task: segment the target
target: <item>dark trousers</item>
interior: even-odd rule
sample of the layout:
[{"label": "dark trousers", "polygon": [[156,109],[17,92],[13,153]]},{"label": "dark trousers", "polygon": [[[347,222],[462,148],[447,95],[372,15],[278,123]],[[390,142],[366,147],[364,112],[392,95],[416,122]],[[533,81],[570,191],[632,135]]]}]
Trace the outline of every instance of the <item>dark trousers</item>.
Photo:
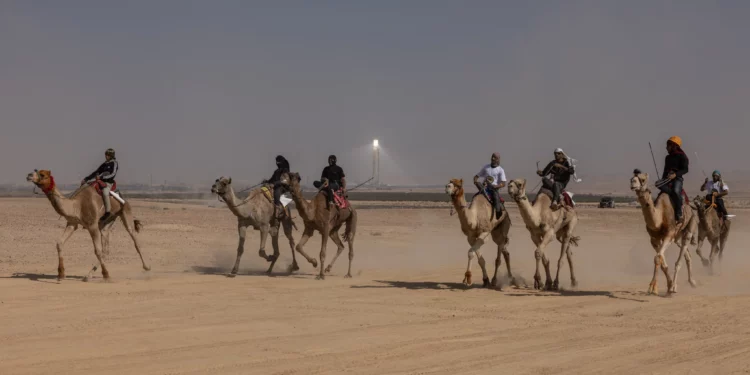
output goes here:
[{"label": "dark trousers", "polygon": [[326,189],[327,194],[328,198],[328,202],[330,203],[334,202],[334,192],[339,190],[340,186],[338,182],[329,182],[329,183]]},{"label": "dark trousers", "polygon": [[542,183],[543,187],[553,192],[553,202],[560,203],[561,194],[563,189],[564,189],[566,184],[561,182],[557,182],[549,178],[544,178]]},{"label": "dark trousers", "polygon": [[[728,214],[722,197],[717,197],[713,200],[717,206],[717,212],[719,215],[719,217],[726,217]],[[712,199],[712,194],[708,194],[705,199],[709,201],[709,203]]]},{"label": "dark trousers", "polygon": [[682,178],[676,178],[669,183],[662,185],[659,189],[663,192],[669,194],[670,199],[672,203],[675,214],[675,219],[679,221],[682,217],[682,213],[683,199],[681,195],[683,184]]},{"label": "dark trousers", "polygon": [[284,185],[279,182],[275,182],[273,185],[273,189],[274,189],[273,193],[274,199],[274,204],[279,205],[281,205],[280,198],[281,196],[284,192]]},{"label": "dark trousers", "polygon": [[499,218],[502,214],[502,208],[503,210],[502,202],[500,198],[500,195],[499,190],[493,187],[490,187],[486,189],[486,190],[492,200],[493,203],[494,201],[494,206],[496,214],[496,218]]}]

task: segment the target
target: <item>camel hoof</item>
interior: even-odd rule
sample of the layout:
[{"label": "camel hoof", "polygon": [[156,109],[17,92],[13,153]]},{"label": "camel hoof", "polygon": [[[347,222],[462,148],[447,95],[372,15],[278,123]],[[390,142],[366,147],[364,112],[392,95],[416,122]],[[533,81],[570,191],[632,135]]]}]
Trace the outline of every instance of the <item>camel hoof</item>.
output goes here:
[{"label": "camel hoof", "polygon": [[[85,276],[82,280],[83,282],[87,282],[89,281],[89,277],[87,276]],[[58,279],[58,283],[62,282],[62,279]]]},{"label": "camel hoof", "polygon": [[331,271],[331,266],[330,264],[327,268],[326,266],[325,273],[330,273]]},{"label": "camel hoof", "polygon": [[325,280],[325,276],[321,274],[321,275],[316,276],[316,280]]},{"label": "camel hoof", "polygon": [[552,282],[548,280],[545,282],[544,289],[545,290],[553,290],[552,287]]},{"label": "camel hoof", "polygon": [[143,267],[144,271],[150,271],[151,269],[151,267],[149,266],[145,266]]},{"label": "camel hoof", "polygon": [[297,271],[301,269],[300,268],[296,262],[294,262],[291,267],[292,272],[293,271]]},{"label": "camel hoof", "polygon": [[226,277],[229,278],[234,278],[236,277],[236,273],[229,273],[231,274],[227,274]]},{"label": "camel hoof", "polygon": [[317,268],[318,264],[317,260],[313,259],[311,262],[312,266],[315,268]]},{"label": "camel hoof", "polygon": [[557,291],[558,289],[559,291],[559,283],[556,279],[553,284],[551,286],[551,290]]},{"label": "camel hoof", "polygon": [[344,277],[344,278],[349,279],[353,278],[352,277],[352,275],[350,274],[346,274]]},{"label": "camel hoof", "polygon": [[493,277],[490,283],[491,286],[499,289],[499,286],[498,281],[496,277]]},{"label": "camel hoof", "polygon": [[471,286],[472,284],[472,278],[471,280],[472,275],[471,272],[467,271],[465,274],[465,279],[464,277],[463,283],[467,286]]},{"label": "camel hoof", "polygon": [[696,288],[697,286],[697,282],[694,280],[689,280],[689,285],[690,283],[691,287]]},{"label": "camel hoof", "polygon": [[577,280],[573,279],[571,281],[571,287],[573,288],[577,288],[578,286]]},{"label": "camel hoof", "polygon": [[539,290],[543,289],[542,288],[541,280],[535,278],[534,281],[534,289]]},{"label": "camel hoof", "polygon": [[483,278],[483,287],[486,288],[490,288],[490,282],[489,278]]}]

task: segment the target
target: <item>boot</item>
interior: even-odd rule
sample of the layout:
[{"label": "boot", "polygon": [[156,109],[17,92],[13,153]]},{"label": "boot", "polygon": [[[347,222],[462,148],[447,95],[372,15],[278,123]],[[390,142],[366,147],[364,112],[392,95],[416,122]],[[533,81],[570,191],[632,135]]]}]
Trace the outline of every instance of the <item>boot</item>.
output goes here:
[{"label": "boot", "polygon": [[275,207],[275,215],[276,219],[280,220],[284,218],[286,214],[284,207],[280,204],[276,204]]},{"label": "boot", "polygon": [[101,222],[105,222],[110,218],[111,214],[110,212],[105,212],[105,213],[100,219]]}]

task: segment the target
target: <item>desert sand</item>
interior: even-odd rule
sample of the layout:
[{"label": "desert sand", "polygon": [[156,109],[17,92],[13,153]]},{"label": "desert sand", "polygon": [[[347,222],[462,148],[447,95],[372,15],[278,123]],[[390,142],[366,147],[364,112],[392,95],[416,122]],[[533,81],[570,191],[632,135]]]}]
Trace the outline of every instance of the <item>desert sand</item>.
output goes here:
[{"label": "desert sand", "polygon": [[[253,231],[247,243],[240,274],[235,278],[224,277],[234,261],[237,237],[235,217],[225,208],[214,203],[182,204],[133,201],[135,215],[146,225],[140,237],[153,271],[143,272],[126,231],[118,224],[112,236],[111,282],[104,282],[100,274],[88,284],[80,281],[96,261],[88,234],[78,231],[65,246],[67,280],[57,283],[55,242],[65,226],[45,199],[1,199],[0,213],[0,374],[544,374],[693,374],[750,373],[750,256],[744,247],[750,238],[750,209],[733,209],[737,215],[723,262],[712,276],[693,255],[698,288],[689,287],[685,267],[680,272],[677,295],[665,298],[666,280],[660,275],[660,296],[645,295],[653,268],[653,255],[639,210],[629,207],[607,210],[581,206],[578,230],[582,244],[573,250],[579,289],[552,293],[509,287],[505,279],[503,291],[482,289],[479,284],[469,289],[461,285],[469,248],[449,207],[373,208],[360,210],[352,279],[344,279],[347,259],[343,255],[326,281],[314,280],[315,270],[300,257],[300,271],[289,276],[285,268],[292,262],[289,246],[281,240],[281,260],[271,278],[263,273],[267,263],[257,256],[258,234]],[[508,205],[513,223],[509,248],[514,274],[533,285],[534,260],[532,243],[514,205]],[[320,252],[318,235],[305,247],[311,255]],[[560,247],[555,242],[547,251],[555,266]],[[493,265],[496,249],[487,244],[482,251]],[[667,253],[671,273],[678,249],[675,245]],[[563,265],[562,286],[569,288],[567,265]],[[474,265],[475,283],[481,282],[479,267]]]}]

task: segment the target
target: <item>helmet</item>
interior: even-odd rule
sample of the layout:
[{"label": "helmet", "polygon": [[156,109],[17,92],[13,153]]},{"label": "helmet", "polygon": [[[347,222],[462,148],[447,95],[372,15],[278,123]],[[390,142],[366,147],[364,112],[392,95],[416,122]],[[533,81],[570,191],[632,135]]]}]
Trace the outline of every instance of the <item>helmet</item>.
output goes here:
[{"label": "helmet", "polygon": [[682,145],[682,141],[680,137],[678,136],[673,136],[668,139],[668,141],[669,141],[676,144],[677,145],[681,147]]},{"label": "helmet", "polygon": [[115,150],[111,148],[109,148],[105,151],[105,155],[110,157],[115,158]]}]

